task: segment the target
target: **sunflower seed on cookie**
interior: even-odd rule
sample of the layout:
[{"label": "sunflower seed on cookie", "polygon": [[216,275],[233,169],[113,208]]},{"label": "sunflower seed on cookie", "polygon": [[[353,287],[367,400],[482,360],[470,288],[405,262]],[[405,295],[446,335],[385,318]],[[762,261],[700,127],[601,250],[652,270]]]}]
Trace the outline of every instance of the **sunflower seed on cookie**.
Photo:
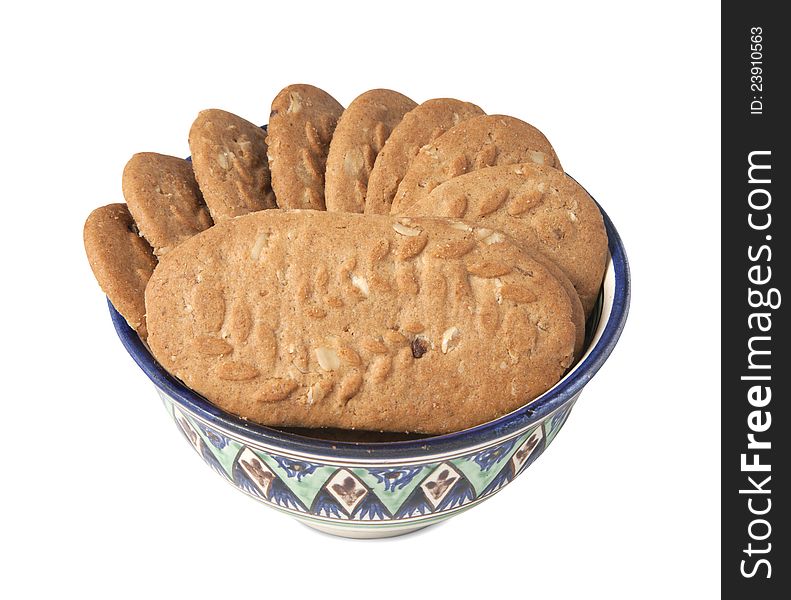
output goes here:
[{"label": "sunflower seed on cookie", "polygon": [[181,158],[148,152],[136,154],[128,161],[123,171],[122,188],[128,207],[142,235],[148,240],[157,256],[162,256],[183,241],[212,226],[212,221],[194,176],[191,163]]},{"label": "sunflower seed on cookie", "polygon": [[402,214],[408,207],[429,195],[434,188],[445,181],[472,171],[491,166],[529,162],[560,168],[559,160],[546,137],[535,127],[517,118],[501,115],[481,115],[462,122],[422,148],[410,165],[399,186],[391,208],[391,214]]},{"label": "sunflower seed on cookie", "polygon": [[273,100],[267,132],[268,156],[273,188],[280,208],[299,208],[325,210],[324,179],[328,149],[338,120],[344,108],[331,96],[319,88],[305,84],[294,84],[282,89]]},{"label": "sunflower seed on cookie", "polygon": [[251,212],[277,207],[272,186],[267,156],[266,133],[258,126],[234,114],[218,109],[200,111],[189,132],[189,143],[195,176],[214,221],[218,222]]},{"label": "sunflower seed on cookie", "polygon": [[506,233],[533,254],[540,253],[552,260],[569,278],[577,291],[587,317],[593,308],[601,286],[608,256],[608,240],[602,216],[595,202],[577,182],[561,171],[550,167],[532,163],[490,167],[456,177],[436,187],[427,197],[413,205],[405,212],[409,215],[452,217]]},{"label": "sunflower seed on cookie", "polygon": [[331,141],[327,160],[325,180],[325,202],[328,211],[360,213],[364,211],[368,179],[377,156],[390,134],[406,113],[417,106],[415,102],[400,93],[385,89],[374,89],[363,93],[352,101],[340,117]]},{"label": "sunflower seed on cookie", "polygon": [[550,271],[507,238],[490,245],[486,240],[491,232],[437,218],[399,218],[383,215],[281,210],[253,213],[219,224],[164,256],[145,291],[149,316],[149,345],[161,365],[225,411],[271,426],[332,427],[437,433],[460,430],[501,416],[532,400],[557,382],[573,360],[576,329],[569,295]]},{"label": "sunflower seed on cookie", "polygon": [[450,98],[438,98],[426,101],[405,114],[403,119],[394,128],[377,157],[369,177],[364,212],[368,214],[389,214],[397,189],[409,166],[421,147],[431,142],[452,127],[470,118],[485,114],[480,108],[473,104]]},{"label": "sunflower seed on cookie", "polygon": [[95,209],[86,220],[83,232],[85,250],[92,270],[100,286],[118,312],[124,317],[129,325],[144,339],[147,335],[144,296],[144,290],[157,264],[157,260],[148,242],[140,236],[134,221],[125,204],[117,203]]}]

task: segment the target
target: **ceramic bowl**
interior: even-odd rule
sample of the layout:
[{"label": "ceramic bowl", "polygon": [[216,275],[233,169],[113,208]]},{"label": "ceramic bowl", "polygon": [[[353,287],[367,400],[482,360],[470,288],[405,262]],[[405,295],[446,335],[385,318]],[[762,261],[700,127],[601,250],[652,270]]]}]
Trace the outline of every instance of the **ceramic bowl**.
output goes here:
[{"label": "ceramic bowl", "polygon": [[609,238],[610,259],[597,305],[588,323],[586,352],[574,368],[553,388],[525,406],[494,421],[452,434],[391,442],[355,442],[333,441],[257,425],[224,412],[168,374],[156,361],[126,321],[109,305],[113,323],[124,347],[155,385],[167,412],[190,445],[219,476],[245,494],[316,529],[341,536],[365,538],[394,536],[423,528],[474,507],[509,484],[546,450],[565,422],[580,393],[612,352],[627,318],[630,293],[630,277],[627,259],[619,236],[608,216],[603,214]]}]

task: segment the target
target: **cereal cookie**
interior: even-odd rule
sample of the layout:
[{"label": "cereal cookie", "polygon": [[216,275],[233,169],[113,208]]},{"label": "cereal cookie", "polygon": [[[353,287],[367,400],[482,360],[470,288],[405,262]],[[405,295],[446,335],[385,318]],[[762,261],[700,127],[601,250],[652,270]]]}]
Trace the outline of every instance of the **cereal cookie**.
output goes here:
[{"label": "cereal cookie", "polygon": [[325,198],[327,210],[332,211],[361,213],[364,209],[369,175],[379,152],[393,129],[402,119],[405,114],[416,106],[415,102],[400,93],[385,89],[374,89],[360,95],[348,106],[340,118],[331,141],[327,160],[325,180]]},{"label": "cereal cookie", "polygon": [[101,288],[118,311],[144,340],[147,334],[145,314],[144,291],[157,262],[150,246],[138,233],[137,228],[125,204],[111,204],[94,210],[85,222],[83,234],[86,253],[93,272]]},{"label": "cereal cookie", "polygon": [[180,243],[212,225],[212,221],[197,184],[190,163],[184,159],[150,152],[135,154],[125,165],[122,180],[122,187],[127,206],[142,234],[152,246],[156,255],[161,256]]},{"label": "cereal cookie", "polygon": [[530,162],[560,168],[560,164],[552,147],[544,135],[533,126],[513,117],[498,115],[488,116],[484,115],[469,119],[450,129],[434,142],[423,147],[410,165],[397,191],[390,214],[402,214],[408,207],[424,198],[438,185],[454,177],[489,166]]},{"label": "cereal cookie", "polygon": [[579,296],[571,282],[562,270],[550,259],[538,252],[530,254],[532,258],[539,262],[560,282],[567,294],[571,303],[572,309],[572,319],[575,325],[575,329],[576,335],[574,349],[574,361],[580,358],[584,349],[585,336],[586,330],[586,316]]},{"label": "cereal cookie", "polygon": [[555,276],[503,235],[444,219],[412,218],[311,211],[260,211],[220,224],[189,240],[161,260],[146,290],[150,347],[162,366],[224,410],[272,426],[332,427],[440,433],[460,430],[501,416],[530,401],[556,383],[572,362],[576,331],[569,297]]},{"label": "cereal cookie", "polygon": [[272,190],[267,155],[266,134],[260,127],[233,114],[222,110],[211,109],[200,112],[189,131],[189,143],[195,175],[213,219],[217,222],[259,210],[276,208],[275,198]]},{"label": "cereal cookie", "polygon": [[369,214],[389,214],[396,191],[409,165],[422,146],[431,142],[452,127],[467,119],[484,114],[480,108],[473,104],[450,98],[439,98],[426,101],[405,114],[401,122],[395,127],[377,156],[368,181],[364,213]]},{"label": "cereal cookie", "polygon": [[307,208],[325,210],[324,179],[327,155],[331,138],[343,108],[335,99],[319,88],[303,84],[295,84],[284,88],[273,101],[267,133],[268,156],[273,186],[280,208]]},{"label": "cereal cookie", "polygon": [[457,177],[438,186],[425,198],[412,206],[406,211],[408,215],[438,216],[458,218],[506,233],[534,254],[541,253],[556,263],[572,282],[580,297],[586,316],[590,314],[601,286],[608,255],[608,240],[602,216],[594,201],[579,184],[559,170],[536,164],[526,163],[491,167]]}]

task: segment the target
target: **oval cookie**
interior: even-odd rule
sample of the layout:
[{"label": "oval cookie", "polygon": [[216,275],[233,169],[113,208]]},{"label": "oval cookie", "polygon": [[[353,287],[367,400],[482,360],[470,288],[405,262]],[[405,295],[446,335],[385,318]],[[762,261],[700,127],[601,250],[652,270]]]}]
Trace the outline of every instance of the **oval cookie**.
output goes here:
[{"label": "oval cookie", "polygon": [[575,334],[574,355],[573,357],[575,361],[581,357],[584,350],[586,327],[586,315],[579,296],[572,283],[562,270],[550,259],[539,252],[535,252],[530,255],[536,261],[541,263],[562,285],[571,303],[572,309],[572,319],[575,325]]},{"label": "oval cookie", "polygon": [[[570,301],[572,310],[572,320],[575,326],[574,360],[580,357],[584,349],[586,318],[579,296],[571,282],[562,270],[550,259],[539,252],[533,252],[530,257],[542,264],[563,287]],[[484,227],[474,228],[477,237],[487,245],[494,245],[502,243],[517,243],[516,241],[499,231]],[[473,231],[472,225],[453,219],[448,219],[452,226],[462,230]]]},{"label": "oval cookie", "polygon": [[247,213],[276,207],[267,158],[266,134],[260,127],[233,114],[219,109],[208,109],[200,112],[189,131],[189,143],[195,175],[214,222],[219,222]]},{"label": "oval cookie", "polygon": [[484,114],[480,108],[473,104],[450,98],[439,98],[426,101],[405,114],[403,119],[395,127],[377,156],[368,181],[364,213],[369,214],[389,214],[396,191],[409,165],[422,146],[431,142],[452,127],[472,117]]},{"label": "oval cookie", "polygon": [[325,210],[324,189],[325,168],[330,141],[343,108],[334,98],[319,88],[304,84],[286,86],[273,100],[267,132],[268,156],[273,188],[280,208],[306,208],[320,210]]},{"label": "oval cookie", "polygon": [[189,162],[180,158],[149,152],[135,154],[127,163],[123,171],[122,188],[128,207],[141,233],[152,246],[156,255],[161,256],[183,241],[211,226],[212,221],[199,189]]},{"label": "oval cookie", "polygon": [[435,433],[454,431],[496,418],[528,402],[556,383],[571,363],[576,332],[570,300],[562,285],[541,265],[508,240],[488,245],[478,229],[445,220],[309,211],[262,211],[219,224],[182,245],[163,259],[146,289],[150,348],[164,367],[224,410],[264,424],[276,426],[333,427]]},{"label": "oval cookie", "polygon": [[350,103],[339,119],[330,144],[326,167],[325,184],[325,202],[328,211],[361,213],[364,209],[369,176],[379,153],[393,129],[402,119],[405,114],[416,106],[415,102],[400,93],[385,89],[375,89],[363,93]]},{"label": "oval cookie", "polygon": [[398,189],[391,208],[391,214],[403,214],[408,207],[424,198],[438,185],[454,177],[489,166],[533,162],[559,168],[560,164],[550,143],[540,131],[531,125],[513,117],[498,115],[472,117],[451,129],[430,144],[423,147],[410,165]]},{"label": "oval cookie", "polygon": [[144,340],[147,336],[144,299],[144,291],[157,262],[150,246],[139,234],[136,226],[125,204],[109,205],[95,209],[86,220],[83,233],[85,249],[92,270],[101,288],[124,319]]},{"label": "oval cookie", "polygon": [[411,215],[452,217],[501,231],[511,237],[533,253],[539,252],[553,261],[568,277],[579,294],[586,316],[590,314],[599,293],[608,257],[608,240],[601,213],[593,200],[578,183],[557,169],[530,163],[491,167],[457,177],[436,187],[428,197],[409,208],[406,212]]}]

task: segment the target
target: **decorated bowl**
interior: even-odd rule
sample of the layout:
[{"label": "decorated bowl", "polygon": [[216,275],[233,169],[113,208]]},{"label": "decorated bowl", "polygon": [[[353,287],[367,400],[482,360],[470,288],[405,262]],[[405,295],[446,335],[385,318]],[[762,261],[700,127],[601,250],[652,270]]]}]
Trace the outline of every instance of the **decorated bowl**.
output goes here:
[{"label": "decorated bowl", "polygon": [[630,279],[628,263],[620,237],[606,214],[602,210],[609,239],[610,256],[599,299],[586,327],[586,351],[573,368],[551,389],[528,404],[496,420],[463,431],[431,437],[395,439],[382,435],[357,435],[358,441],[349,441],[350,435],[307,430],[282,430],[259,425],[224,412],[171,376],[158,364],[139,337],[110,304],[111,318],[124,347],[153,383],[177,429],[214,472],[231,485],[269,507],[292,516],[315,529],[340,536],[366,538],[394,536],[426,527],[473,507],[500,491],[531,465],[554,440],[584,388],[610,355],[624,326],[629,307]]}]

